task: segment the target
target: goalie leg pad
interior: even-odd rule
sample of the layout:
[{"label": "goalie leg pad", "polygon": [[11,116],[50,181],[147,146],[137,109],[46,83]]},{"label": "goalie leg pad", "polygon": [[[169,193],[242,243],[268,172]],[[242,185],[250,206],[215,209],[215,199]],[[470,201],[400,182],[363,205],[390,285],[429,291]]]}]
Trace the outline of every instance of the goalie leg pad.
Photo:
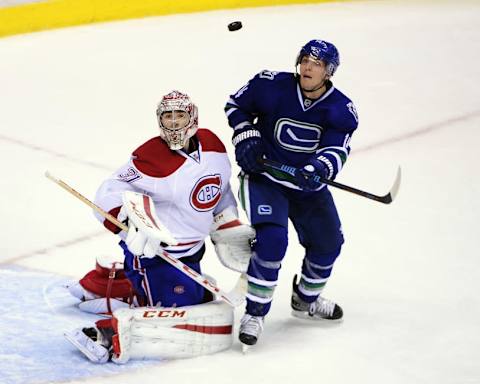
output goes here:
[{"label": "goalie leg pad", "polygon": [[[78,283],[86,290],[100,297],[106,297],[109,289],[109,282],[110,280],[108,276],[106,277],[98,274],[97,270],[92,270],[83,277]],[[128,280],[125,276],[119,278],[116,276],[111,278],[110,297],[121,298],[128,299],[131,295],[132,289],[130,284]]]},{"label": "goalie leg pad", "polygon": [[110,314],[114,311],[121,308],[127,308],[131,306],[128,303],[114,298],[106,299],[108,298],[96,298],[98,299],[85,300],[78,304],[78,308],[84,312],[96,314]]},{"label": "goalie leg pad", "polygon": [[109,261],[104,258],[97,258],[96,268],[88,273],[77,283],[70,285],[68,288],[71,294],[83,301],[79,305],[80,309],[86,312],[93,313],[110,313],[116,309],[127,306],[133,302],[133,291],[130,283],[126,277],[123,268],[123,263]]},{"label": "goalie leg pad", "polygon": [[114,354],[112,360],[117,363],[125,363],[130,359],[142,359],[151,358],[156,359],[185,358],[214,353],[230,348],[232,344],[233,310],[228,304],[218,301],[203,304],[181,307],[148,307],[129,309],[121,309],[114,312],[113,322],[115,334],[112,341]]}]

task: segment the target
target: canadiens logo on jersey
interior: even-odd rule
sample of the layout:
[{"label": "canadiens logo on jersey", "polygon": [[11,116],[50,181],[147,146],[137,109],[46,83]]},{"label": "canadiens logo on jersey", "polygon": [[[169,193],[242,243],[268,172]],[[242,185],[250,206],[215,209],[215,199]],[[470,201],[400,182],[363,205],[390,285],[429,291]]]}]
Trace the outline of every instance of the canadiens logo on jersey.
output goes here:
[{"label": "canadiens logo on jersey", "polygon": [[129,167],[123,172],[118,174],[118,179],[130,183],[139,179],[142,178],[142,177],[138,171],[133,167]]},{"label": "canadiens logo on jersey", "polygon": [[222,182],[220,174],[211,175],[205,176],[198,180],[195,185],[190,195],[190,203],[193,208],[198,211],[208,211],[212,209],[216,206],[219,201],[221,197],[221,190]]}]

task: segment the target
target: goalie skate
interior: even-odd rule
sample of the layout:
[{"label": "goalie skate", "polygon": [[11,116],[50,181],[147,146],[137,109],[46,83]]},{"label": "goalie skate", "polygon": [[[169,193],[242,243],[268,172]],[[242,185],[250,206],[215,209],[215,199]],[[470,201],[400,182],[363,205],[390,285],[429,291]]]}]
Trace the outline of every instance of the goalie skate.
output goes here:
[{"label": "goalie skate", "polygon": [[91,361],[95,363],[100,363],[100,364],[108,362],[110,358],[110,350],[101,343],[101,336],[99,331],[96,328],[92,327],[90,328],[77,329],[73,331],[64,333],[65,338],[72,344]]},{"label": "goalie skate", "polygon": [[336,303],[320,296],[314,302],[310,303],[303,301],[296,292],[297,288],[296,280],[297,276],[295,274],[293,281],[293,288],[291,300],[292,314],[294,316],[300,318],[312,320],[319,320],[340,321],[343,317],[343,309]]}]

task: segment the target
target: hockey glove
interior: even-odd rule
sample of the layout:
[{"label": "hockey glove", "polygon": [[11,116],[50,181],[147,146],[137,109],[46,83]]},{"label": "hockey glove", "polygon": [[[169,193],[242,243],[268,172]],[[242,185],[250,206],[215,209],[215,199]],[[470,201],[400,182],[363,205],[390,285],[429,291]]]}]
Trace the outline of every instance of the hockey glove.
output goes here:
[{"label": "hockey glove", "polygon": [[321,182],[315,180],[316,175],[321,178],[327,178],[328,173],[328,169],[324,163],[316,159],[315,159],[306,165],[302,168],[298,168],[295,175],[296,181],[297,186],[306,191],[313,191],[317,189],[321,184]]},{"label": "hockey glove", "polygon": [[124,191],[122,196],[123,200],[123,205],[118,216],[119,220],[123,217],[127,216],[129,229],[125,241],[128,248],[133,254],[141,257],[152,258],[156,256],[157,252],[161,251],[163,245],[174,245],[178,244],[166,227],[160,221],[156,215],[155,208],[152,200],[149,196],[129,191]]},{"label": "hockey glove", "polygon": [[160,241],[155,238],[149,238],[146,233],[138,229],[132,221],[129,221],[129,228],[125,242],[128,248],[132,254],[142,257],[151,258],[155,257],[160,247]]},{"label": "hockey glove", "polygon": [[237,163],[242,169],[244,171],[248,173],[258,173],[263,171],[263,167],[257,161],[257,159],[262,158],[264,154],[264,149],[260,133],[259,131],[253,128],[242,130],[235,131],[232,142],[235,147],[235,155]]},{"label": "hockey glove", "polygon": [[216,253],[221,263],[229,269],[243,273],[247,271],[252,252],[251,249],[251,244],[255,237],[255,229],[249,225],[241,223],[238,218],[238,212],[234,206],[230,206],[218,214],[214,216],[214,223],[210,235],[211,239],[214,244]]}]

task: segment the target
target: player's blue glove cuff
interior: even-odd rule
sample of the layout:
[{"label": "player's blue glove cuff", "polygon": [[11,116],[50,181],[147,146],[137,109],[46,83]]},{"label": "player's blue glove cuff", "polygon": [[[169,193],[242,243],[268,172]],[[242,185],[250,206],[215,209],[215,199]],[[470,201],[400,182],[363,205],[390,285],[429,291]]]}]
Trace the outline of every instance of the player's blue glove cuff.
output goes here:
[{"label": "player's blue glove cuff", "polygon": [[264,148],[259,130],[252,128],[235,132],[232,141],[235,147],[235,156],[238,164],[245,172],[250,173],[260,172],[263,171],[262,165],[258,163],[257,159],[262,158],[264,154]]},{"label": "player's blue glove cuff", "polygon": [[321,182],[315,180],[316,175],[317,176],[324,179],[328,177],[328,169],[326,165],[322,162],[316,159],[315,159],[303,167],[298,169],[295,175],[296,181],[297,186],[306,191],[313,191],[317,189],[321,184]]}]

